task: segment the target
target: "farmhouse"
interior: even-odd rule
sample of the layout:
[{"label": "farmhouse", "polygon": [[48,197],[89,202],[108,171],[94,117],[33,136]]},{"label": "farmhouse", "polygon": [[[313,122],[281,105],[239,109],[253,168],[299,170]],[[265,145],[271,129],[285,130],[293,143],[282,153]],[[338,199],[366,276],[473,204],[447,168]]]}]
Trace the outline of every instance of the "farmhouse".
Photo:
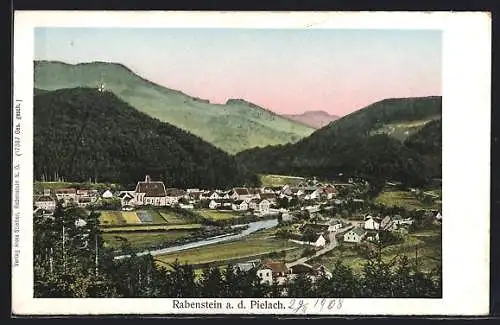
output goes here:
[{"label": "farmhouse", "polygon": [[209,208],[212,209],[216,209],[222,205],[222,203],[218,201],[217,201],[214,199],[212,199],[209,204]]},{"label": "farmhouse", "polygon": [[114,195],[109,189],[105,191],[101,194],[101,197],[105,199],[112,198],[113,198]]},{"label": "farmhouse", "polygon": [[267,200],[272,204],[276,203],[277,195],[273,193],[260,193],[260,199],[263,200]]},{"label": "farmhouse", "polygon": [[63,200],[65,203],[72,202],[76,201],[76,189],[74,188],[60,188],[62,189],[57,189],[56,188],[55,193],[57,200]]},{"label": "farmhouse", "polygon": [[316,248],[320,248],[325,247],[326,243],[326,240],[323,235],[321,235],[315,240],[317,241],[313,242],[313,246]]},{"label": "farmhouse", "polygon": [[249,191],[247,188],[233,188],[229,195],[233,200],[250,200],[254,197],[253,196]]},{"label": "farmhouse", "polygon": [[366,236],[366,240],[369,241],[375,242],[379,241],[379,233],[376,231],[367,231]]},{"label": "farmhouse", "polygon": [[56,204],[55,200],[52,197],[45,195],[44,196],[40,196],[35,198],[34,203],[34,205],[38,208],[45,210],[51,211],[55,210]]},{"label": "farmhouse", "polygon": [[121,191],[118,195],[119,200],[120,198],[121,205],[122,207],[133,206],[134,204],[134,191]]},{"label": "farmhouse", "polygon": [[187,193],[183,190],[175,188],[167,188],[165,192],[166,192],[166,205],[174,205],[178,203],[180,199],[184,197],[186,194]]},{"label": "farmhouse", "polygon": [[222,198],[216,191],[211,191],[203,195],[203,199],[210,200],[218,200]]},{"label": "farmhouse", "polygon": [[364,228],[364,229],[371,230],[378,230],[380,227],[380,223],[378,219],[379,218],[375,218],[369,215],[370,216],[365,217]]},{"label": "farmhouse", "polygon": [[367,231],[358,227],[356,227],[344,234],[344,241],[347,242],[357,243],[361,242],[366,235]]},{"label": "farmhouse", "polygon": [[270,202],[267,200],[265,199],[259,202],[258,207],[259,212],[264,213],[268,213],[270,210]]},{"label": "farmhouse", "polygon": [[257,276],[261,279],[261,283],[265,283],[270,284],[273,282],[273,270],[270,268],[265,266],[261,266],[257,271]]},{"label": "farmhouse", "polygon": [[276,261],[268,261],[270,260],[262,262],[262,267],[265,268],[269,268],[272,272],[272,276],[278,278],[276,277],[281,277],[286,276],[287,272],[288,274],[288,269],[284,262]]},{"label": "farmhouse", "polygon": [[164,183],[160,181],[151,181],[150,175],[146,175],[145,180],[137,182],[136,188],[134,194],[134,200],[136,205],[145,205],[164,206],[167,204],[166,191]]},{"label": "farmhouse", "polygon": [[237,200],[232,203],[232,210],[237,211],[244,211],[248,210],[248,204],[243,200]]},{"label": "farmhouse", "polygon": [[331,220],[328,224],[328,231],[331,232],[335,232],[340,229],[342,228],[342,222],[339,220]]}]

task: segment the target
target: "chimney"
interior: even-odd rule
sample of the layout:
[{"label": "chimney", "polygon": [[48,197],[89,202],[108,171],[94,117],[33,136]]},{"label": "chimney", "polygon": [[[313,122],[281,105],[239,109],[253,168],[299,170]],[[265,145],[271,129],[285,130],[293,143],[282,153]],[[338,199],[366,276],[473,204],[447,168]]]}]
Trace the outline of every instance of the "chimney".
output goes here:
[{"label": "chimney", "polygon": [[146,175],[145,180],[146,183],[149,183],[151,180],[149,175]]}]

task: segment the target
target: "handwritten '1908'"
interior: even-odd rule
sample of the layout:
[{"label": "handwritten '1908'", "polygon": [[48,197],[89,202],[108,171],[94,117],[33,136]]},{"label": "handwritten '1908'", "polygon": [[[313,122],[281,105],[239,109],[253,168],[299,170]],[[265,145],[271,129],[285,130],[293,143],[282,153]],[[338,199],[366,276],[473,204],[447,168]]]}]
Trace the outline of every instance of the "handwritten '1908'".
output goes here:
[{"label": "handwritten '1908'", "polygon": [[[329,310],[335,309],[342,309],[343,300],[342,298],[336,299],[331,299],[323,298],[321,299],[317,299],[313,305],[313,309],[319,308],[320,313],[325,307]],[[309,304],[302,299],[292,299],[289,304],[288,309],[294,310],[292,311],[296,313],[302,312],[306,314]]]}]

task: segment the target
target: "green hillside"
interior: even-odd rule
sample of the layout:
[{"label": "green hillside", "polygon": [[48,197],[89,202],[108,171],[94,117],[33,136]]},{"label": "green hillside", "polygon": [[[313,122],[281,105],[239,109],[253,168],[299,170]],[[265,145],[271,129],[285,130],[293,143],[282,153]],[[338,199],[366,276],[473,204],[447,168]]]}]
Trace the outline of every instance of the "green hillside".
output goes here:
[{"label": "green hillside", "polygon": [[101,80],[105,85],[105,89],[111,91],[124,101],[138,110],[162,121],[167,122],[194,134],[229,153],[235,153],[250,148],[294,142],[314,132],[313,128],[285,118],[258,106],[242,100],[230,100],[224,105],[212,104],[205,100],[189,96],[179,91],[166,88],[151,82],[139,76],[123,65],[114,63],[95,62],[72,65],[60,62],[48,61],[35,61],[35,67],[34,86],[40,90],[53,90],[65,88],[86,87],[97,87]]},{"label": "green hillside", "polygon": [[73,88],[53,91],[34,96],[34,172],[35,180],[62,178],[68,181],[86,181],[90,179],[102,182],[118,182],[124,185],[135,185],[136,181],[144,178],[144,174],[150,174],[153,179],[163,179],[168,186],[185,187],[223,188],[257,181],[257,177],[247,174],[241,170],[233,157],[199,138],[167,123],[162,122],[138,111],[121,100],[111,92],[100,92],[91,88]]},{"label": "green hillside", "polygon": [[[434,177],[441,177],[441,153],[441,97],[424,97],[422,98],[407,98],[386,100],[376,103],[333,122],[297,143],[249,150],[239,153],[236,157],[239,162],[255,173],[267,173],[291,175],[333,177],[340,173],[372,179],[393,179],[415,184],[422,184]],[[400,139],[384,132],[375,132],[395,123],[418,126]]]}]

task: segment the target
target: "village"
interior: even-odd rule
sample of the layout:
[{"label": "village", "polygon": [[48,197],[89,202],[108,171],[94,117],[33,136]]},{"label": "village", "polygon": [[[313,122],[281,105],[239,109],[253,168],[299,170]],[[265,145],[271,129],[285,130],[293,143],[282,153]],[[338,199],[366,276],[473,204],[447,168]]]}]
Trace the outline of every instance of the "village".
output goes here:
[{"label": "village", "polygon": [[[50,218],[59,201],[64,206],[76,206],[87,211],[95,210],[100,213],[100,229],[106,242],[120,252],[115,240],[124,238],[137,245],[137,249],[156,255],[159,263],[167,265],[175,259],[201,268],[208,265],[223,267],[231,262],[242,271],[255,269],[262,282],[282,284],[303,272],[313,279],[318,276],[330,276],[330,267],[324,265],[323,260],[341,247],[355,247],[363,245],[376,245],[380,243],[403,242],[415,226],[416,216],[430,220],[433,228],[440,226],[442,219],[440,209],[422,209],[414,216],[403,209],[393,209],[377,210],[362,197],[368,182],[350,179],[346,182],[327,182],[304,178],[287,184],[267,186],[256,188],[238,187],[230,189],[167,188],[162,180],[154,180],[147,174],[143,180],[139,180],[133,190],[110,188],[100,190],[81,186],[52,188],[44,187],[34,195],[34,213]],[[260,223],[266,224],[232,240],[236,230]],[[199,260],[200,250],[209,252],[210,257]],[[226,231],[213,233],[212,229],[217,227]],[[164,248],[170,249],[169,253],[161,254]],[[79,219],[78,224],[83,225],[86,221]],[[211,245],[203,243],[213,238]],[[221,250],[214,257],[213,250]],[[255,241],[259,247],[252,248]],[[189,254],[196,249],[196,254]],[[201,217],[195,220],[192,216]],[[200,233],[206,234],[199,238]]]}]

